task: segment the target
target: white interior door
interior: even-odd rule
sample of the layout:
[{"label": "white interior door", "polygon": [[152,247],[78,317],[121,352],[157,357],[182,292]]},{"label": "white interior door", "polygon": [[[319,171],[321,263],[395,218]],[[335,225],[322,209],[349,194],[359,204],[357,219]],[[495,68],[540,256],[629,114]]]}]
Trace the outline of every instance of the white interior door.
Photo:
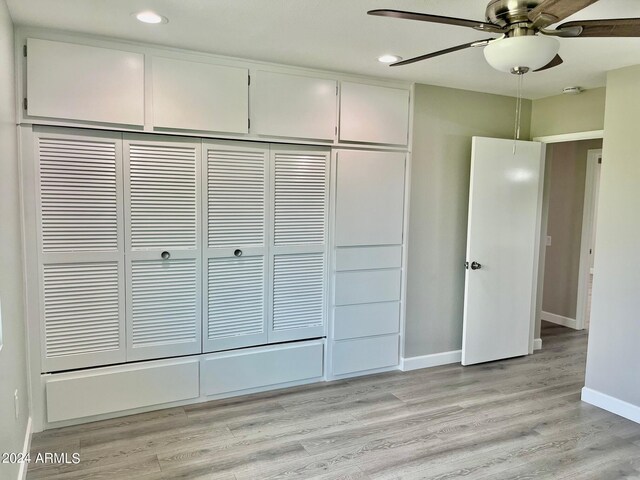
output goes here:
[{"label": "white interior door", "polygon": [[465,289],[462,364],[467,365],[529,354],[534,316],[537,280],[537,262],[542,193],[543,152],[541,143],[518,141],[515,150],[513,140],[473,137],[467,248],[467,264]]}]

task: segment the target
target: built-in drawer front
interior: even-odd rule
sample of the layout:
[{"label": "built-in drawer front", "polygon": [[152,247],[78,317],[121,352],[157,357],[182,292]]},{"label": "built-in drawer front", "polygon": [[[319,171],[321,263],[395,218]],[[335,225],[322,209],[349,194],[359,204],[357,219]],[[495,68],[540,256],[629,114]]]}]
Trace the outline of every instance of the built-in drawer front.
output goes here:
[{"label": "built-in drawer front", "polygon": [[398,245],[390,246],[354,247],[336,248],[336,271],[396,268],[401,268],[402,250],[402,246]]},{"label": "built-in drawer front", "polygon": [[377,303],[358,305],[339,306],[334,309],[334,340],[340,340],[353,338],[399,333],[400,307],[399,302],[389,302],[387,303]]},{"label": "built-in drawer front", "polygon": [[55,422],[123,411],[195,398],[199,397],[199,364],[197,359],[180,361],[153,363],[143,363],[130,366],[101,368],[81,372],[52,375],[46,377],[47,422]]},{"label": "built-in drawer front", "polygon": [[399,363],[399,339],[398,335],[390,335],[388,336],[372,337],[359,339],[339,341],[333,344],[333,375],[341,375],[363,371],[395,366]]},{"label": "built-in drawer front", "polygon": [[201,371],[202,393],[209,396],[226,394],[292,382],[321,378],[323,374],[323,344],[319,342],[264,347],[217,354],[203,358]]},{"label": "built-in drawer front", "polygon": [[339,272],[336,274],[335,295],[335,305],[346,305],[379,302],[400,301],[401,277],[401,270],[380,270],[378,271],[363,271]]}]

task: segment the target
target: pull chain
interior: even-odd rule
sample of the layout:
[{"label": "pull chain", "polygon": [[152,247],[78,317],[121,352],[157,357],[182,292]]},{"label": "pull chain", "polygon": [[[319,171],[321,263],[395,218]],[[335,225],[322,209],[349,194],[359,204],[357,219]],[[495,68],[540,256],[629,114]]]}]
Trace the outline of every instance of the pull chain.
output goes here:
[{"label": "pull chain", "polygon": [[517,81],[517,90],[516,109],[515,114],[514,135],[513,154],[515,157],[517,145],[517,141],[520,137],[522,105],[523,89],[523,82],[524,72],[520,73],[517,73],[518,80]]}]

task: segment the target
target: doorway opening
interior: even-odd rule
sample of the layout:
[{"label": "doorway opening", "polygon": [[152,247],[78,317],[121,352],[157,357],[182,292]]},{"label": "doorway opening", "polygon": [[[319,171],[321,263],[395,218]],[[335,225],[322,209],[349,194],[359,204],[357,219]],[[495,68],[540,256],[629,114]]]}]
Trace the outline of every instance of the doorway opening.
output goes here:
[{"label": "doorway opening", "polygon": [[546,150],[538,289],[538,310],[536,318],[536,336],[538,346],[544,345],[544,336],[557,334],[559,329],[571,329],[588,333],[591,302],[591,287],[594,275],[593,262],[595,255],[595,234],[597,227],[597,204],[602,156],[602,138],[586,138],[571,139],[569,135],[554,141],[543,141],[546,145]]}]

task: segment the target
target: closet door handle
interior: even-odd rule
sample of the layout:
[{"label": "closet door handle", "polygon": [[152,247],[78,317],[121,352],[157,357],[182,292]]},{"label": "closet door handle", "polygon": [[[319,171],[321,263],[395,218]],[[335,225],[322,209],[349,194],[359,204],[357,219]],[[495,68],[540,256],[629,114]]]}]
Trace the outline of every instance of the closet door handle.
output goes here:
[{"label": "closet door handle", "polygon": [[170,257],[171,256],[169,252],[167,251],[163,251],[161,254],[161,258],[165,260],[168,260]]},{"label": "closet door handle", "polygon": [[239,257],[241,257],[243,253],[241,249],[236,249],[234,252],[234,256]]}]

